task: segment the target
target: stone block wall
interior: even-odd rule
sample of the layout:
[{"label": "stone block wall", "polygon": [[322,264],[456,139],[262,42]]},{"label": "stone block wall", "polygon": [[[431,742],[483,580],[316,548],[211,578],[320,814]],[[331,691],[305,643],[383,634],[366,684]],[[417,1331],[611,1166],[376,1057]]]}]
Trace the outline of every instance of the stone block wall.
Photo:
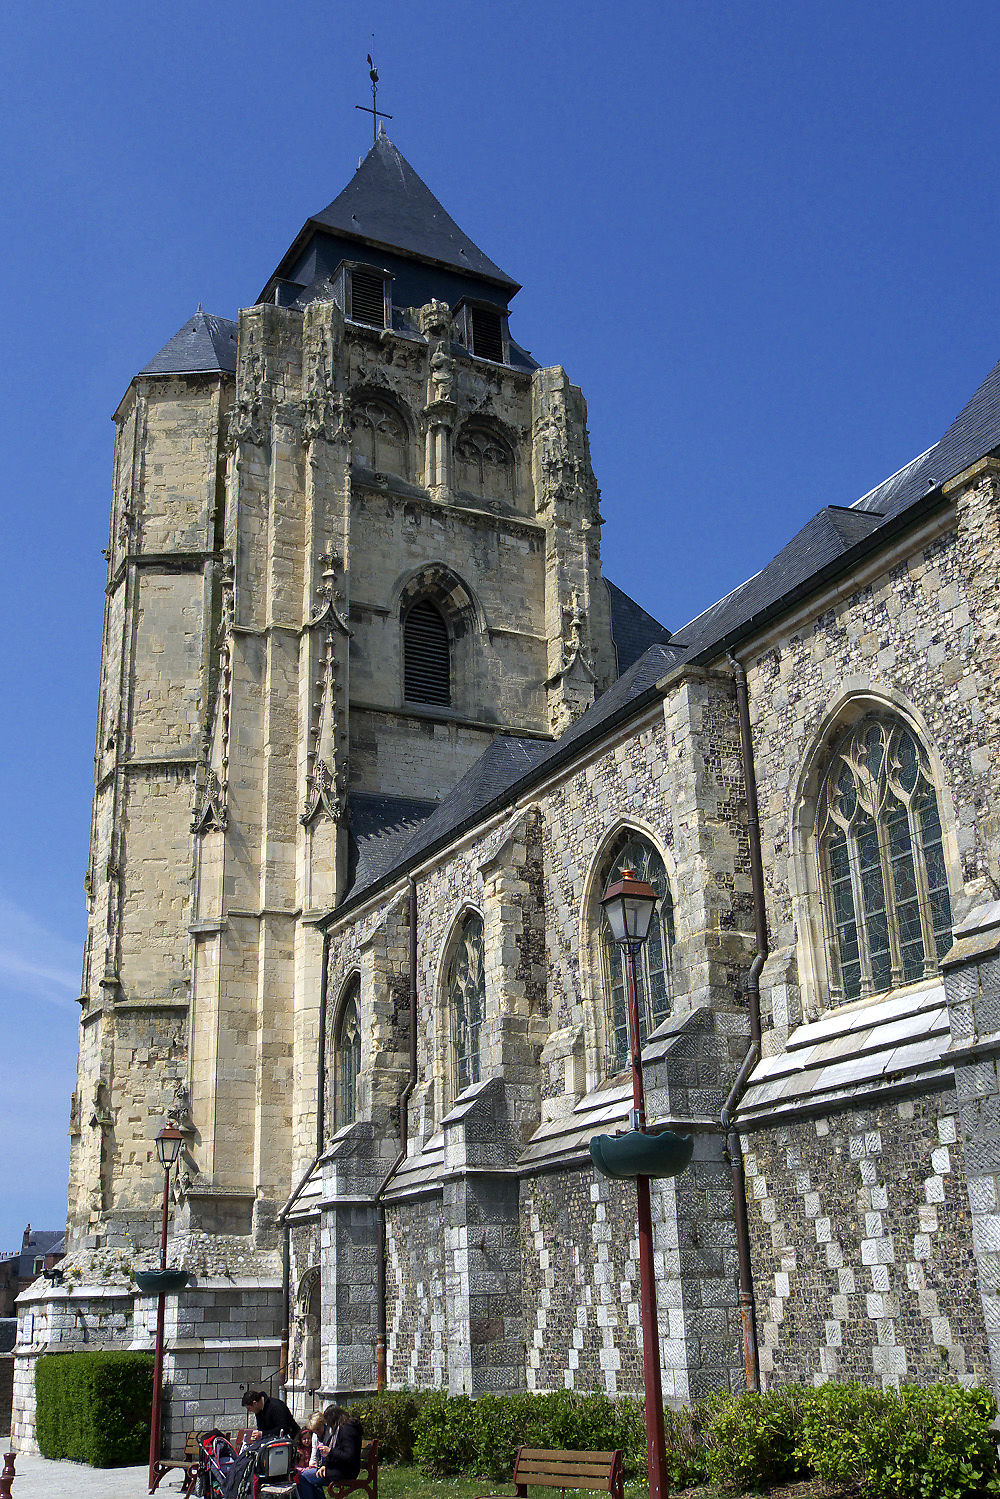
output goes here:
[{"label": "stone block wall", "polygon": [[866,1383],[981,1383],[990,1374],[982,1315],[976,1295],[976,1256],[956,1095],[950,1092],[927,1094],[783,1123],[745,1135],[745,1154],[762,1377],[770,1384],[817,1383],[829,1378],[856,1379]]},{"label": "stone block wall", "polygon": [[387,1215],[387,1278],[392,1290],[387,1329],[387,1373],[390,1387],[410,1386],[448,1390],[450,1342],[447,1306],[442,1197],[437,1189],[426,1196],[409,1201],[393,1203]]}]

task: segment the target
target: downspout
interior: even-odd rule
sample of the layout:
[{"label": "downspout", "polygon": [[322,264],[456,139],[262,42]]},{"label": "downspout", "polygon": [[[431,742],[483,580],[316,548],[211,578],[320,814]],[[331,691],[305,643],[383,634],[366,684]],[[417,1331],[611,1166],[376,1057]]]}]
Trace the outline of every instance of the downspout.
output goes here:
[{"label": "downspout", "polygon": [[283,1397],[286,1391],[290,1324],[290,1230],[289,1215],[324,1152],[325,1120],[325,1044],[330,934],[325,930],[323,936],[320,991],[317,1084],[317,1121],[316,1148],[314,1157],[278,1216],[278,1222],[282,1229],[282,1320],[279,1369],[279,1383]]},{"label": "downspout", "polygon": [[746,670],[733,654],[728,653],[735,681],[743,774],[746,796],[756,952],[745,981],[749,1005],[750,1039],[747,1053],[721,1112],[721,1117],[732,1174],[739,1273],[739,1295],[747,1388],[756,1392],[760,1387],[760,1370],[756,1333],[748,1211],[741,1141],[732,1118],[745,1091],[749,1078],[761,1055],[760,975],[769,952],[765,903],[757,790],[750,719]]},{"label": "downspout", "polygon": [[415,877],[408,877],[409,967],[409,1006],[410,1010],[409,1075],[400,1098],[400,1148],[396,1157],[382,1181],[376,1194],[378,1235],[376,1306],[377,1319],[376,1372],[377,1390],[382,1391],[386,1385],[387,1312],[386,1307],[386,1263],[387,1243],[384,1193],[407,1155],[408,1141],[408,1102],[416,1083],[417,1067],[417,899]]}]

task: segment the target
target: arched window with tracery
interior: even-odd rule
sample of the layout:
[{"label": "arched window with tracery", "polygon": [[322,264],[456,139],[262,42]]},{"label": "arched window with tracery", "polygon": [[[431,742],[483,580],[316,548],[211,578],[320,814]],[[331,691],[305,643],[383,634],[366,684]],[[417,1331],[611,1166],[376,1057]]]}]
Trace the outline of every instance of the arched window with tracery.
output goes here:
[{"label": "arched window with tracery", "polygon": [[352,455],[354,461],[375,472],[385,472],[408,478],[408,461],[409,439],[406,424],[400,412],[387,402],[371,397],[354,399],[351,407]]},{"label": "arched window with tracery", "polygon": [[514,464],[513,453],[506,441],[497,434],[485,427],[470,427],[463,430],[456,441],[455,450],[456,488],[481,496],[503,500],[511,500],[514,492]]},{"label": "arched window with tracery", "polygon": [[425,598],[417,601],[407,611],[403,626],[403,660],[404,698],[407,702],[450,707],[452,699],[451,672],[451,651],[448,627],[440,611],[434,603]]},{"label": "arched window with tracery", "polygon": [[911,731],[896,719],[871,715],[860,720],[842,739],[831,756],[820,786],[817,829],[832,1002],[842,1002],[910,983],[937,971],[939,960],[951,945],[952,918],[938,803],[927,754]]},{"label": "arched window with tracery", "polygon": [[334,1122],[337,1129],[355,1121],[357,1109],[357,1089],[361,1066],[360,999],[360,976],[355,976],[351,981],[339,1006],[334,1037]]},{"label": "arched window with tracery", "polygon": [[484,928],[482,919],[476,912],[469,912],[462,921],[448,966],[445,983],[449,1020],[455,1094],[459,1093],[472,1084],[480,1081],[482,1028],[485,1004]]},{"label": "arched window with tracery", "polygon": [[[636,953],[636,980],[641,1040],[670,1013],[672,996],[672,967],[671,954],[674,938],[673,902],[663,860],[651,842],[639,833],[627,830],[618,837],[601,868],[598,901],[613,878],[617,879],[623,869],[629,868],[651,885],[659,898],[651,923],[647,941]],[[628,1065],[629,1057],[626,974],[622,948],[614,941],[606,915],[601,911],[600,930],[606,1021],[605,1065],[607,1073],[615,1073]]]}]

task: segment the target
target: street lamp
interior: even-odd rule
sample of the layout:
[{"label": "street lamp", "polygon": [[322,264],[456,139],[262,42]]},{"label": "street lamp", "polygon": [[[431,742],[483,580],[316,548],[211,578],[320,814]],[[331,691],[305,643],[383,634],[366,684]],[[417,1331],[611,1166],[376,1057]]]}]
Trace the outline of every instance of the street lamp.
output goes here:
[{"label": "street lamp", "polygon": [[[666,1499],[669,1492],[666,1469],[659,1340],[653,1256],[653,1240],[648,1176],[640,1173],[636,1178],[637,1195],[641,1322],[642,1326],[645,1405],[649,1474],[649,1499]],[[629,1035],[633,1088],[632,1128],[645,1135],[646,1127],[639,1015],[635,967],[635,953],[647,940],[658,897],[650,884],[639,879],[633,870],[625,867],[607,889],[602,901],[614,941],[622,947],[626,973]]]},{"label": "street lamp", "polygon": [[[161,1288],[158,1294],[157,1318],[154,1363],[149,1464],[149,1492],[153,1493],[162,1474],[159,1470],[160,1455],[162,1393],[162,1375],[165,1311],[165,1290]],[[169,1174],[179,1155],[184,1139],[183,1133],[172,1120],[168,1120],[155,1139],[156,1153],[164,1172],[159,1269],[162,1275],[166,1268]]]}]

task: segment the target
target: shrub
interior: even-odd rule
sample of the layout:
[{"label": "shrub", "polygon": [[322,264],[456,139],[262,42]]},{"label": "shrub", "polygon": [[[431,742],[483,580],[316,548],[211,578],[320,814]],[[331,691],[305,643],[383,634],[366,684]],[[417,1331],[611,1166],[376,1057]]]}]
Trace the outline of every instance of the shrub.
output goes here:
[{"label": "shrub", "polygon": [[825,1484],[855,1484],[864,1499],[960,1499],[973,1495],[1000,1495],[997,1450],[988,1426],[996,1408],[988,1392],[940,1384],[928,1387],[903,1386],[900,1391],[875,1391],[854,1384],[830,1385],[812,1391],[804,1413],[797,1445],[804,1461]]},{"label": "shrub", "polygon": [[475,1451],[472,1439],[472,1402],[468,1396],[451,1397],[435,1391],[420,1407],[415,1417],[413,1451],[415,1460],[428,1475],[436,1477],[475,1472]]},{"label": "shrub", "polygon": [[148,1454],[153,1383],[153,1359],[150,1354],[110,1351],[96,1351],[42,1356],[36,1361],[35,1378],[36,1402],[36,1435],[41,1453],[47,1458],[68,1459],[103,1468],[141,1463]]},{"label": "shrub", "polygon": [[416,1417],[422,1405],[433,1396],[431,1392],[405,1388],[400,1390],[385,1390],[353,1405],[352,1411],[361,1423],[365,1438],[378,1438],[380,1462],[409,1464],[413,1462]]},{"label": "shrub", "polygon": [[708,1475],[716,1483],[735,1492],[764,1488],[799,1477],[807,1471],[804,1461],[796,1447],[804,1400],[813,1392],[791,1384],[766,1393],[746,1393],[734,1398],[721,1395],[711,1396],[705,1401]]}]

